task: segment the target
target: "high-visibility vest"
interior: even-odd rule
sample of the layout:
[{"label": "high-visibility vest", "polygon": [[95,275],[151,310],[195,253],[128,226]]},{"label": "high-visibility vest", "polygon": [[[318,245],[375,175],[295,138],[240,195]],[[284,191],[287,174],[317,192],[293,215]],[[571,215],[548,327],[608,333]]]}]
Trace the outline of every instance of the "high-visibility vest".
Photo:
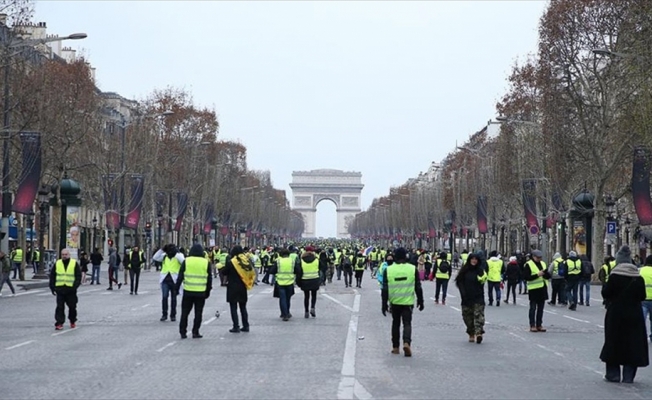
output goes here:
[{"label": "high-visibility vest", "polygon": [[554,260],[553,263],[553,275],[559,275],[559,266],[562,262],[563,264],[563,258],[560,257],[560,258]]},{"label": "high-visibility vest", "polygon": [[56,272],[55,281],[55,287],[73,287],[75,279],[75,268],[76,262],[74,259],[70,259],[67,269],[64,265],[62,260],[58,260],[55,265],[55,274]]},{"label": "high-visibility vest", "polygon": [[165,275],[168,273],[174,274],[178,274],[180,270],[181,265],[177,258],[175,257],[174,256],[171,260],[169,257],[165,256],[164,260],[162,265],[161,274]]},{"label": "high-visibility vest", "polygon": [[319,261],[316,259],[309,263],[301,259],[301,267],[303,272],[302,279],[303,280],[319,279]]},{"label": "high-visibility vest", "polygon": [[646,293],[646,300],[652,301],[652,266],[643,266],[640,270],[640,276],[644,278],[645,283]]},{"label": "high-visibility vest", "polygon": [[468,257],[468,253],[462,253],[460,256],[463,264],[465,264]]},{"label": "high-visibility vest", "polygon": [[221,252],[219,255],[219,264],[218,269],[221,269],[225,267],[227,255],[226,252]]},{"label": "high-visibility vest", "polygon": [[604,271],[605,279],[604,283],[608,282],[609,276],[611,272],[616,265],[616,263],[614,259],[612,262],[611,260],[607,266],[607,264],[603,264],[602,268]]},{"label": "high-visibility vest", "polygon": [[397,305],[404,305],[413,306],[415,299],[415,276],[416,268],[413,264],[406,263],[396,264],[396,263],[387,267],[386,271],[387,277],[387,283],[389,299],[390,304]]},{"label": "high-visibility vest", "polygon": [[363,257],[358,257],[356,258],[356,262],[354,268],[356,270],[364,270],[365,268],[365,266],[366,258],[362,256]]},{"label": "high-visibility vest", "polygon": [[[140,249],[138,253],[139,255],[139,261],[141,261],[144,257],[144,252],[141,250]],[[130,260],[129,264],[131,264],[132,254],[133,254],[133,250],[130,250],[129,253],[129,260]]]},{"label": "high-visibility vest", "polygon": [[491,282],[499,282],[502,280],[501,273],[503,262],[502,260],[491,260],[491,259],[487,261],[488,267],[488,276],[487,280]]},{"label": "high-visibility vest", "polygon": [[[275,276],[276,283],[280,286],[290,286],[295,283],[294,262],[288,257],[280,257],[277,261],[277,273]],[[305,270],[304,275],[305,277]]]},{"label": "high-visibility vest", "polygon": [[254,266],[258,268],[263,266],[262,265],[262,264],[260,256],[254,256]]},{"label": "high-visibility vest", "polygon": [[291,254],[290,252],[289,258],[293,261],[291,262],[296,263],[297,257],[298,259],[298,254],[293,252]]},{"label": "high-visibility vest", "polygon": [[568,269],[568,274],[571,275],[579,275],[581,272],[581,260],[578,259],[574,261],[570,259],[569,258],[566,262]]},{"label": "high-visibility vest", "polygon": [[36,249],[33,253],[33,261],[38,262],[40,262],[40,252],[37,250]]},{"label": "high-visibility vest", "polygon": [[385,250],[381,250],[380,253],[381,260],[385,260],[387,253],[387,251]]},{"label": "high-visibility vest", "polygon": [[17,263],[20,262],[22,262],[23,258],[23,250],[19,248],[14,250],[14,254],[12,260]]},{"label": "high-visibility vest", "polygon": [[450,264],[452,260],[452,255],[453,254],[449,253],[447,255],[447,260]]},{"label": "high-visibility vest", "polygon": [[191,256],[185,259],[185,271],[183,276],[184,280],[183,279],[184,290],[190,292],[205,292],[207,288],[208,274],[208,259],[202,257]]},{"label": "high-visibility vest", "polygon": [[450,262],[449,265],[449,271],[445,273],[441,272],[439,269],[439,267],[444,260],[440,259],[436,259],[436,266],[437,266],[435,275],[436,279],[440,279],[445,280],[450,279]]},{"label": "high-visibility vest", "polygon": [[[528,290],[532,290],[542,288],[547,285],[546,280],[541,276],[537,276],[535,280],[527,281],[527,286]],[[532,276],[538,275],[539,269],[534,262],[535,261],[529,260],[526,265],[529,267]],[[541,261],[542,270],[546,271],[546,266],[545,262]]]}]

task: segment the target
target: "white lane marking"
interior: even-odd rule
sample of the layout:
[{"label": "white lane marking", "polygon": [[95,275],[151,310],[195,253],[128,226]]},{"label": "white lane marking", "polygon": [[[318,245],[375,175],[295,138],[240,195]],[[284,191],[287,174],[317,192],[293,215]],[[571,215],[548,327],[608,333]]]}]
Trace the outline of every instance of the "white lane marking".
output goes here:
[{"label": "white lane marking", "polygon": [[165,349],[174,345],[175,345],[176,342],[171,342],[167,344],[161,348],[157,350],[157,352],[161,352],[165,350]]},{"label": "white lane marking", "polygon": [[528,307],[528,305],[520,303],[517,303],[519,306]]},{"label": "white lane marking", "polygon": [[544,312],[556,315],[558,315],[558,313],[556,312],[545,310],[544,311]]},{"label": "white lane marking", "polygon": [[35,340],[32,340],[24,342],[5,348],[5,350],[10,350],[24,346],[32,343],[36,341]]},{"label": "white lane marking", "polygon": [[515,337],[522,341],[528,341],[525,338],[512,332],[509,332],[510,335]]},{"label": "white lane marking", "polygon": [[601,302],[604,300],[602,299],[598,299],[590,297],[592,298],[590,299],[596,302]]},{"label": "white lane marking", "polygon": [[24,292],[18,293],[16,293],[15,296],[20,296],[30,294],[40,293],[44,291],[45,290],[29,290]]},{"label": "white lane marking", "polygon": [[329,295],[325,294],[322,294],[320,295],[338,304],[348,310],[352,312],[355,312],[354,309],[338,300]]},{"label": "white lane marking", "polygon": [[580,319],[565,315],[563,315],[563,317],[576,321],[586,323],[590,323],[589,321]]},{"label": "white lane marking", "polygon": [[70,332],[77,330],[79,328],[73,328],[66,330],[61,330],[63,331],[53,333],[51,336],[57,336]]},{"label": "white lane marking", "polygon": [[447,294],[447,297],[456,298],[456,296],[455,295]]},{"label": "white lane marking", "polygon": [[103,289],[101,288],[95,288],[97,289],[85,290],[87,291],[78,292],[78,294],[83,294],[99,291]]},{"label": "white lane marking", "polygon": [[370,399],[374,397],[355,379],[355,360],[357,340],[359,312],[360,308],[360,300],[361,296],[356,289],[354,291],[355,295],[349,327],[346,340],[345,350],[343,358],[341,373],[341,379],[338,387],[338,391],[337,395],[338,399],[353,399],[354,397],[360,399]]},{"label": "white lane marking", "polygon": [[150,306],[150,304],[146,304],[142,306],[141,307],[141,308],[145,308]]},{"label": "white lane marking", "polygon": [[206,321],[203,322],[203,325],[207,325],[216,320],[218,318],[214,317],[212,317]]},{"label": "white lane marking", "polygon": [[40,294],[36,295],[40,297],[47,296],[54,296],[50,293],[42,293]]},{"label": "white lane marking", "polygon": [[113,291],[107,291],[103,293],[100,294],[103,295],[108,295],[112,294]]},{"label": "white lane marking", "polygon": [[604,326],[597,324],[596,326],[599,328],[604,328]]},{"label": "white lane marking", "polygon": [[150,292],[148,291],[143,291],[139,293],[139,295],[142,294],[146,294]]},{"label": "white lane marking", "polygon": [[450,308],[459,312],[461,312],[461,309],[451,306],[449,306]]}]

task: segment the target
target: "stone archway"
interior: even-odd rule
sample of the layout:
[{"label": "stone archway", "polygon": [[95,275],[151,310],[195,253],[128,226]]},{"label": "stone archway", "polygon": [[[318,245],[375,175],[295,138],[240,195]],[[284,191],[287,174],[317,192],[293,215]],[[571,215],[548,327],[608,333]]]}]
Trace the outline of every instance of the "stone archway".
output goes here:
[{"label": "stone archway", "polygon": [[324,200],[330,200],[336,205],[337,219],[337,238],[349,238],[348,223],[355,215],[361,212],[361,192],[364,186],[361,182],[362,173],[358,172],[348,172],[331,169],[320,169],[309,171],[293,171],[292,176],[292,182],[289,187],[292,189],[293,209],[301,213],[304,220],[304,228],[303,237],[310,238],[316,236],[316,208],[318,203]]}]

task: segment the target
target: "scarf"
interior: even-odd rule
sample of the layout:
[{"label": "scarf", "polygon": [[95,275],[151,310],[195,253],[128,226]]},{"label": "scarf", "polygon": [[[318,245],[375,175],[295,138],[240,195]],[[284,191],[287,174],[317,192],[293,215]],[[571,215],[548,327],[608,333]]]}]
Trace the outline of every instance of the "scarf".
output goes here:
[{"label": "scarf", "polygon": [[248,290],[252,289],[254,285],[255,276],[255,272],[252,267],[249,258],[244,254],[239,254],[234,258],[230,259],[233,265],[239,276]]},{"label": "scarf", "polygon": [[619,275],[627,277],[639,277],[640,275],[638,268],[635,265],[627,263],[623,263],[618,265],[611,270],[611,274],[615,275]]}]

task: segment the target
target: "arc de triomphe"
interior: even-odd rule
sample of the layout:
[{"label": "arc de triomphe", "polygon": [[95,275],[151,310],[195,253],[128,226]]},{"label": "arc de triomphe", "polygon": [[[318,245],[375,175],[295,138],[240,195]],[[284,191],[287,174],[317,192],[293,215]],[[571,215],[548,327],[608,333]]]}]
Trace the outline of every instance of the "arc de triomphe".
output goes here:
[{"label": "arc de triomphe", "polygon": [[304,219],[304,228],[303,237],[316,237],[316,206],[325,199],[331,201],[336,205],[337,217],[337,230],[336,237],[341,238],[349,238],[350,236],[347,230],[348,221],[361,211],[361,192],[364,186],[361,182],[362,173],[358,172],[348,172],[332,169],[320,169],[309,171],[293,171],[292,176],[292,182],[289,187],[292,189],[293,209],[300,212]]}]

